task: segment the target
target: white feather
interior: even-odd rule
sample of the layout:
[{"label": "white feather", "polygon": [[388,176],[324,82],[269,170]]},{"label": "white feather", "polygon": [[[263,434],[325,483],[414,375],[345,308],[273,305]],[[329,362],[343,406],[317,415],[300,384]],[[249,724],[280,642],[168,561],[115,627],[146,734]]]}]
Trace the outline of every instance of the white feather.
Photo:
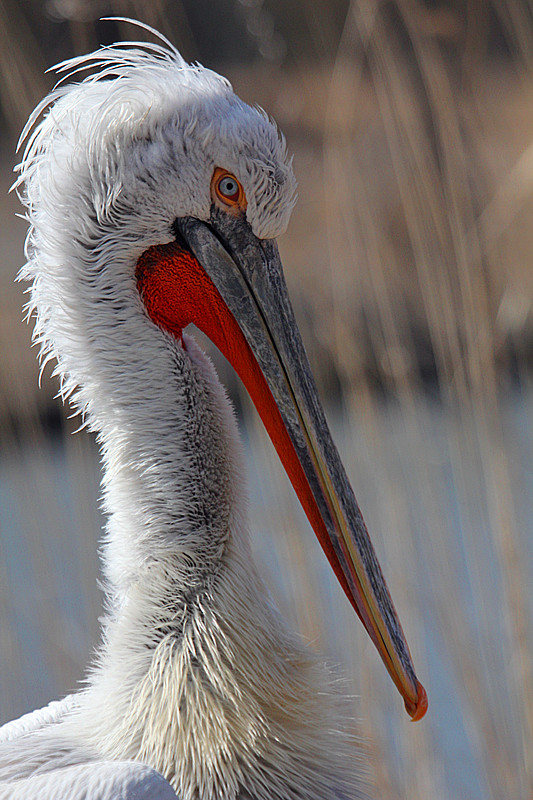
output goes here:
[{"label": "white feather", "polygon": [[285,626],[253,566],[249,545],[245,474],[233,411],[209,361],[187,335],[182,344],[155,326],[145,314],[135,283],[135,263],[148,246],[171,241],[174,218],[185,215],[208,219],[213,167],[222,166],[237,175],[248,195],[247,220],[260,238],[276,237],[285,229],[295,198],[295,182],[283,140],[263,112],[249,107],[237,98],[226,80],[200,66],[188,66],[173,47],[129,44],[109,47],[59,66],[69,80],[88,67],[99,70],[78,84],[61,82],[35,110],[22,136],[26,143],[17,185],[29,216],[28,261],[20,276],[32,284],[28,313],[36,315],[35,332],[43,360],[55,358],[62,391],[98,435],[104,467],[104,502],[108,520],[103,551],[108,603],[102,644],[84,692],[4,730],[0,754],[0,798],[142,798],[290,800],[328,800],[363,796],[360,766],[342,698],[328,669]]}]

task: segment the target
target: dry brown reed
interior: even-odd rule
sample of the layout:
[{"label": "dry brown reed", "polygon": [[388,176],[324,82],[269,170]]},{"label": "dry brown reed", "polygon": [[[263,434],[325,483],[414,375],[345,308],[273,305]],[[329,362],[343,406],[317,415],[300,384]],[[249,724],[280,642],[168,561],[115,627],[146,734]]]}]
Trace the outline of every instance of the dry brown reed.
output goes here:
[{"label": "dry brown reed", "polygon": [[[481,224],[500,186],[491,182],[483,157],[482,118],[476,96],[480,78],[471,73],[459,75],[422,24],[425,9],[411,0],[401,0],[393,6],[356,0],[350,5],[332,81],[325,137],[326,176],[335,176],[328,194],[330,229],[341,218],[345,225],[331,235],[335,268],[341,272],[340,291],[333,295],[335,317],[345,321],[342,331],[350,330],[351,301],[363,281],[375,311],[377,351],[382,351],[384,370],[409,435],[407,444],[416,458],[417,509],[426,522],[424,554],[401,509],[412,492],[403,472],[392,470],[380,489],[395,498],[386,530],[406,538],[389,560],[403,565],[403,575],[429,568],[433,586],[433,608],[454,668],[468,732],[490,797],[527,797],[533,785],[531,751],[533,712],[529,574],[522,556],[524,543],[517,525],[510,462],[514,456],[505,428],[502,385],[497,361],[502,334],[498,327],[508,254],[493,235],[504,223]],[[447,444],[455,498],[466,519],[455,531],[445,481],[432,485],[428,479],[431,459],[443,458],[434,435],[422,429],[423,405],[405,355],[412,351],[405,324],[405,296],[395,293],[388,276],[406,271],[405,254],[411,262],[409,301],[415,299],[436,360],[441,415],[449,426]],[[364,166],[365,152],[358,148],[352,132],[361,124],[356,83],[367,79],[374,93],[392,177],[390,188],[406,242],[403,253],[387,228]],[[465,592],[458,579],[457,548],[464,548],[467,573],[478,604],[474,621],[465,612]],[[416,763],[430,767],[435,754],[423,733],[416,741]],[[352,342],[338,337],[336,355],[343,373],[349,374]],[[493,674],[493,649],[506,647],[505,676]],[[481,635],[495,613],[500,615],[503,638]],[[405,796],[427,796],[430,785],[417,784],[404,787]],[[526,182],[523,159],[503,180]],[[500,599],[496,608],[489,600],[494,580],[500,585]],[[347,397],[355,423],[359,398]],[[374,436],[383,436],[383,422],[377,414]],[[523,16],[509,3],[510,18]],[[395,544],[384,542],[386,554]],[[429,796],[439,796],[433,785]]]}]

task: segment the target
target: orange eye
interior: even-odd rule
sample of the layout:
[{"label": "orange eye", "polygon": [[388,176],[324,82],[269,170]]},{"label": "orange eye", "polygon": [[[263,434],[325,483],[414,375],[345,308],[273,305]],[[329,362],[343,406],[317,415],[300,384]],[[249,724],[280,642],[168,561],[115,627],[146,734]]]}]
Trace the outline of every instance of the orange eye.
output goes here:
[{"label": "orange eye", "polygon": [[217,167],[213,175],[212,184],[212,194],[214,199],[218,199],[226,206],[234,209],[243,210],[246,208],[246,200],[244,191],[240,183],[234,175],[222,169]]}]

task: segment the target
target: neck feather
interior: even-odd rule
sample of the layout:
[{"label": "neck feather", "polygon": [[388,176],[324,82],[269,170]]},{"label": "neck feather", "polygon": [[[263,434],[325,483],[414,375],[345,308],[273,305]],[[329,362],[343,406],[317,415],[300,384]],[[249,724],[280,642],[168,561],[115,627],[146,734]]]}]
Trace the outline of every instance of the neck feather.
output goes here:
[{"label": "neck feather", "polygon": [[120,376],[112,402],[106,402],[106,421],[100,420],[101,439],[103,444],[105,509],[109,517],[105,555],[107,576],[115,590],[124,593],[147,565],[172,562],[176,586],[184,596],[201,589],[218,568],[229,537],[244,528],[243,511],[241,453],[233,411],[209,361],[199,350],[192,339],[185,336],[183,345],[158,331],[159,346],[149,349],[145,340],[141,346],[147,348],[145,368],[134,375],[131,388]]},{"label": "neck feather", "polygon": [[101,440],[104,466],[104,504],[108,519],[104,555],[109,604],[102,646],[77,710],[64,720],[61,729],[85,751],[88,746],[98,758],[141,760],[160,771],[174,786],[181,800],[196,800],[199,796],[222,800],[334,800],[361,797],[354,782],[354,744],[347,732],[346,708],[324,664],[287,631],[253,566],[247,537],[248,528],[241,453],[234,414],[210,363],[186,334],[182,343],[156,328],[144,313],[133,281],[113,282],[113,300],[106,301],[106,273],[95,269],[90,289],[72,297],[44,321],[55,324],[54,341],[69,390]]},{"label": "neck feather", "polygon": [[226,800],[249,797],[258,800],[335,800],[359,796],[352,785],[354,745],[343,727],[338,693],[330,685],[332,678],[316,655],[299,644],[283,623],[253,565],[247,538],[248,529],[240,449],[234,415],[211,365],[187,335],[183,345],[156,331],[165,351],[150,355],[151,374],[138,381],[139,390],[121,384],[105,403],[106,415],[113,409],[113,422],[99,420],[104,445],[106,508],[110,516],[105,554],[109,581],[119,597],[106,623],[103,648],[82,701],[81,718],[85,737],[104,757],[141,760],[161,771],[184,800],[196,798],[201,785],[206,796]]}]

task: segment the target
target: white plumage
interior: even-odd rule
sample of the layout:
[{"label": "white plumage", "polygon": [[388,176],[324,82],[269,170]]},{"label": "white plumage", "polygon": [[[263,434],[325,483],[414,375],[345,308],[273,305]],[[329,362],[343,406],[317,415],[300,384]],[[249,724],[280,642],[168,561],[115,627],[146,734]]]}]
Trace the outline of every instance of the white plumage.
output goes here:
[{"label": "white plumage", "polygon": [[220,165],[234,175],[246,191],[246,223],[258,240],[273,239],[285,229],[295,198],[295,182],[283,141],[265,114],[240,102],[224,79],[200,66],[188,66],[168,44],[113,46],[59,66],[69,77],[91,66],[100,70],[79,84],[60,84],[36,110],[24,133],[27,143],[18,182],[29,217],[28,262],[20,274],[33,285],[30,304],[43,360],[56,359],[63,393],[98,435],[104,467],[104,503],[108,519],[103,550],[107,600],[102,644],[83,691],[0,729],[0,798],[95,800],[129,798],[208,800],[328,800],[363,796],[361,769],[343,703],[325,666],[287,630],[253,565],[249,545],[243,460],[232,409],[209,360],[185,333],[182,339],[156,325],[145,310],[134,271],[143,252],[175,240],[174,220],[189,216],[208,223],[213,213],[212,173]]}]

